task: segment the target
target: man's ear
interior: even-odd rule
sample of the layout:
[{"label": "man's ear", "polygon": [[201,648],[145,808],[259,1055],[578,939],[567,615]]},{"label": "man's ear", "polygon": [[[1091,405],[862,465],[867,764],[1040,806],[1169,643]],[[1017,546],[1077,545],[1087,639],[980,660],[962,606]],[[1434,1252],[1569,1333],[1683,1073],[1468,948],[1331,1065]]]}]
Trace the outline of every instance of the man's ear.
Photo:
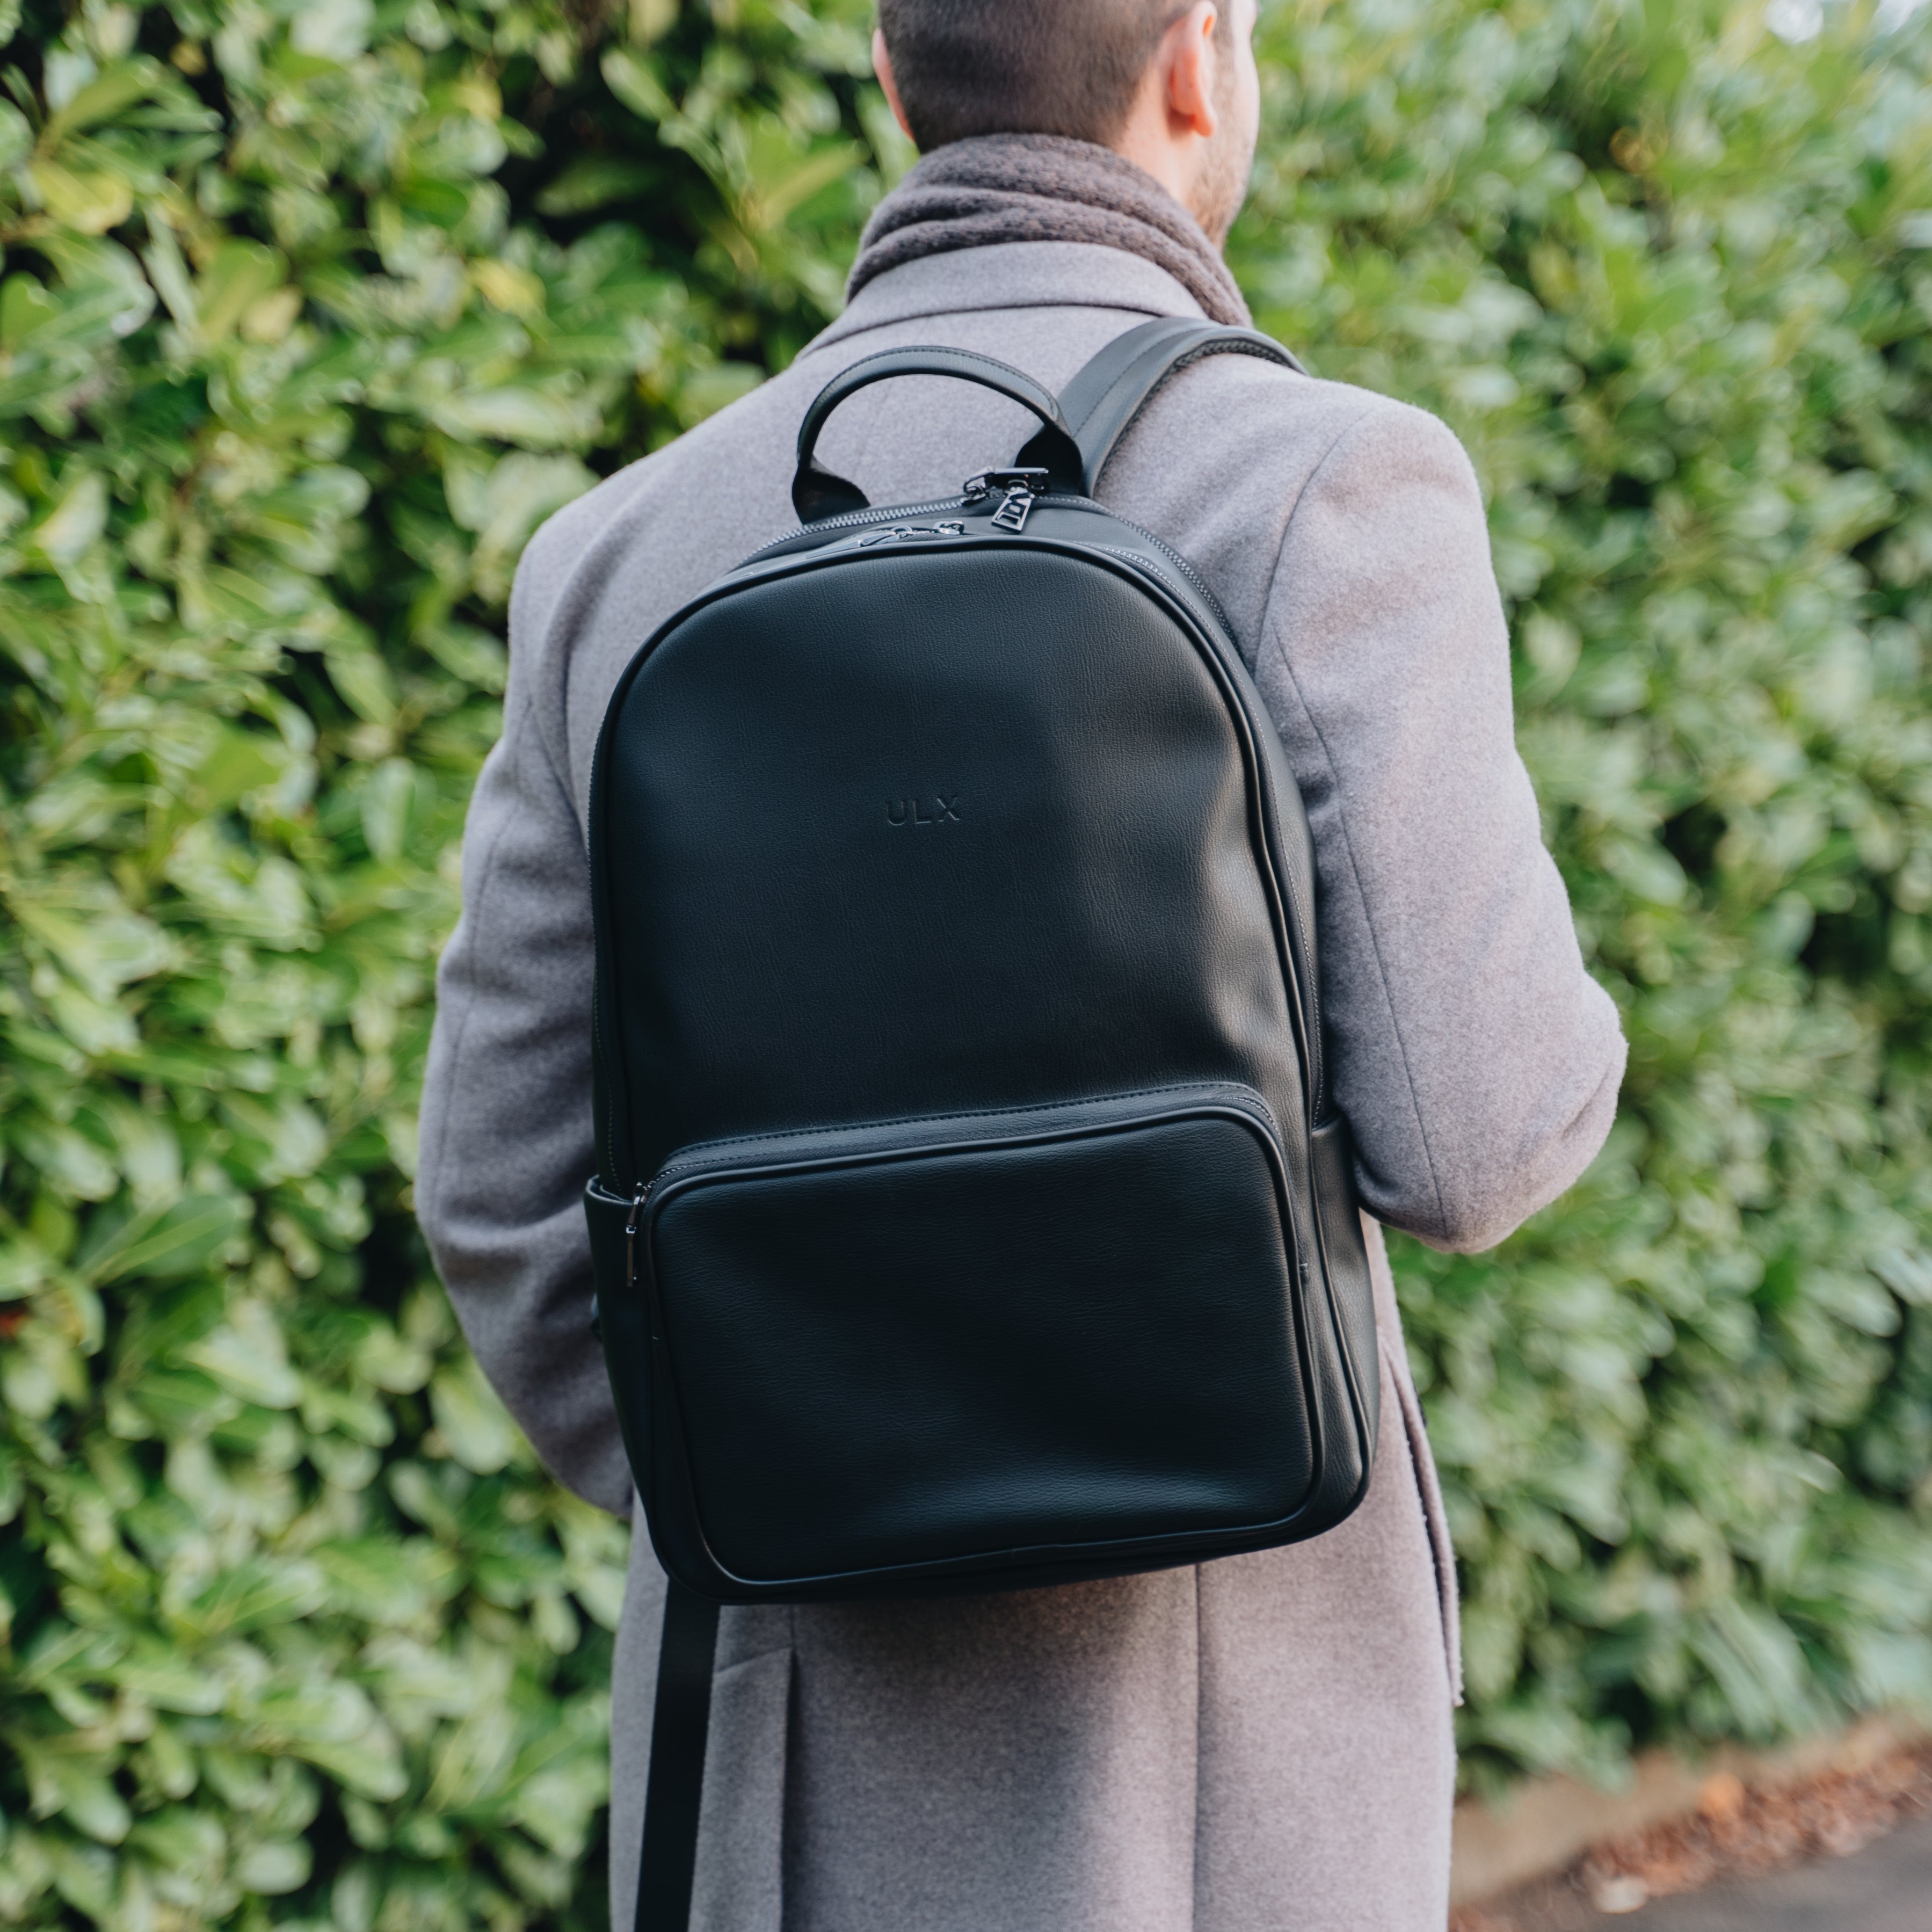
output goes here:
[{"label": "man's ear", "polygon": [[894,117],[909,140],[915,140],[900,98],[883,30],[875,27],[872,44],[872,57],[875,73]]},{"label": "man's ear", "polygon": [[1196,0],[1196,4],[1168,28],[1156,59],[1163,73],[1169,126],[1176,134],[1188,131],[1210,140],[1217,130],[1220,117],[1216,107],[1216,84],[1220,51],[1214,38],[1220,12],[1215,0]]}]

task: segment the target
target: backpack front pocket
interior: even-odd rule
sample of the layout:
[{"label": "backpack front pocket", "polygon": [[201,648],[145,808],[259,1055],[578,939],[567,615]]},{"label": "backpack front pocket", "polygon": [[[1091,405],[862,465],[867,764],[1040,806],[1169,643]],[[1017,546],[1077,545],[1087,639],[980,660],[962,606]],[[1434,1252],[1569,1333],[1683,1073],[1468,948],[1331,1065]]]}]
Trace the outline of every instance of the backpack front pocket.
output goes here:
[{"label": "backpack front pocket", "polygon": [[1180,1088],[1063,1106],[714,1143],[674,1158],[653,1183],[640,1217],[636,1256],[686,1462],[692,1512],[712,1562],[752,1586],[869,1574],[1015,1568],[1071,1549],[1118,1545],[1124,1568],[1180,1540],[1214,1541],[1292,1517],[1310,1492],[1318,1459],[1304,1383],[1297,1258],[1276,1135],[1264,1102],[1246,1088]]}]

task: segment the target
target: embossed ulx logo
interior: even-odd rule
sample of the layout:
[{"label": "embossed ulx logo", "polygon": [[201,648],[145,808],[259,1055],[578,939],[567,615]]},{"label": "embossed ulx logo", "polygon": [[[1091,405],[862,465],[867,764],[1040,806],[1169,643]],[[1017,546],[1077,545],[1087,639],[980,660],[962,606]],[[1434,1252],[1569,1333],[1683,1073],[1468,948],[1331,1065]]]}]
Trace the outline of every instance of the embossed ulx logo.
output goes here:
[{"label": "embossed ulx logo", "polygon": [[896,827],[908,826],[934,826],[949,822],[962,823],[961,795],[945,796],[935,794],[929,815],[926,810],[926,802],[921,798],[902,798],[887,802],[886,813],[889,824]]}]

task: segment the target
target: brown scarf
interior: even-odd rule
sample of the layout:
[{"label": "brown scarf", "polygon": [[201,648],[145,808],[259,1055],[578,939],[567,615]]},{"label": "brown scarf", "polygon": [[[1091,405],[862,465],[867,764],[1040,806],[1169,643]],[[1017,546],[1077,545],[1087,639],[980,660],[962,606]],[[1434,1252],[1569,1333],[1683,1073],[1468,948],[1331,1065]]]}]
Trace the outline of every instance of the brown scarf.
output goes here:
[{"label": "brown scarf", "polygon": [[1245,301],[1220,254],[1194,218],[1142,169],[1108,148],[1082,140],[1042,134],[999,134],[965,139],[942,146],[920,160],[878,207],[867,224],[848,284],[848,299],[878,275],[918,258],[960,249],[1013,242],[1072,242],[1112,246],[1140,256],[1172,274],[1216,322],[1246,327],[1251,320]]}]

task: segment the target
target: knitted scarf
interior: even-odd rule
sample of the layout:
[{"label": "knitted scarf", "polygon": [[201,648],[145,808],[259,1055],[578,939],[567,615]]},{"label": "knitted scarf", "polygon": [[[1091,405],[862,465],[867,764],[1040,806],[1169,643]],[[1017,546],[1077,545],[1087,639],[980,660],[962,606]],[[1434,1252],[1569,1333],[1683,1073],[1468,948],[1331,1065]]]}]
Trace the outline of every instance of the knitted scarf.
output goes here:
[{"label": "knitted scarf", "polygon": [[1251,321],[1247,306],[1222,259],[1194,218],[1141,168],[1108,148],[1079,140],[1042,134],[999,134],[964,139],[938,148],[918,162],[877,208],[867,225],[848,284],[848,299],[875,277],[909,261],[951,250],[1012,242],[1072,242],[1112,246],[1139,255],[1172,275],[1216,322],[1245,326]]}]

